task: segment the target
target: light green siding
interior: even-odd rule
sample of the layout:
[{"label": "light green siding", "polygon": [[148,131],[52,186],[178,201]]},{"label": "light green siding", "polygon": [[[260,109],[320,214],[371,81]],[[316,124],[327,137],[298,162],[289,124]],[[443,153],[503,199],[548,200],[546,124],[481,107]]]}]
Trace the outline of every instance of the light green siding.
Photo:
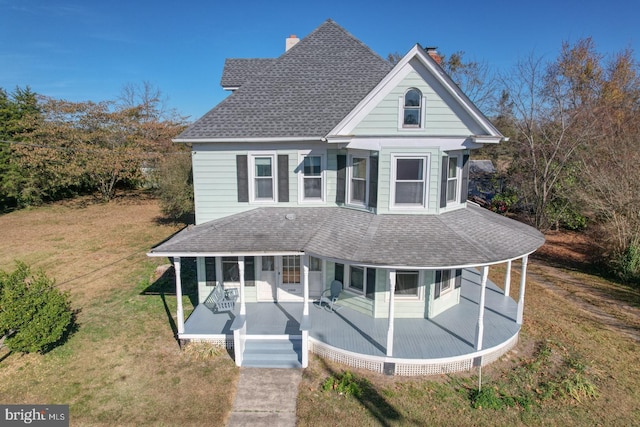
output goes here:
[{"label": "light green siding", "polygon": [[[476,133],[479,129],[472,130],[473,125],[469,117],[442,87],[426,70],[412,62],[415,68],[407,74],[401,82],[389,92],[353,130],[353,135],[381,135],[450,136],[467,136]],[[425,105],[426,111],[426,119],[423,129],[399,129],[399,117],[402,113],[401,106],[404,95],[408,88],[418,88],[426,99]]]},{"label": "light green siding", "polygon": [[[266,150],[264,146],[249,146],[241,150],[237,149],[237,145],[227,144],[196,144],[193,149],[192,160],[193,169],[196,222],[200,224],[215,219],[238,213],[261,206],[299,206],[299,182],[298,180],[300,153],[313,149],[322,152],[326,152],[326,144],[277,144]],[[288,155],[289,169],[289,202],[255,203],[237,202],[237,185],[236,156],[262,152],[280,155]],[[324,173],[327,187],[326,203],[304,203],[304,206],[326,206],[331,204],[335,205],[336,183],[336,167],[335,150],[329,150],[326,160],[327,169]]]}]

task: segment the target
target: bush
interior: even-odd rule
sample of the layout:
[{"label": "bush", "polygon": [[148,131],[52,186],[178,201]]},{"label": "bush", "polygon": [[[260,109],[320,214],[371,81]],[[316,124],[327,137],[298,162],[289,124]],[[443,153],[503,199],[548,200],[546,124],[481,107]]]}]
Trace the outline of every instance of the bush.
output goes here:
[{"label": "bush", "polygon": [[611,262],[614,272],[622,281],[629,283],[640,284],[640,244],[632,244],[623,252],[614,256]]},{"label": "bush", "polygon": [[29,267],[25,263],[18,262],[15,270],[10,274],[0,270],[0,335],[7,336],[4,343],[10,350],[27,353],[38,352],[45,353],[63,341],[73,327],[74,321],[74,314],[71,308],[68,293],[64,293],[54,287],[55,281],[46,277],[42,272],[32,274]]},{"label": "bush", "polygon": [[156,187],[156,192],[160,199],[161,209],[164,215],[171,219],[178,219],[194,211],[193,196],[193,190],[191,166],[191,157],[190,152],[177,152],[169,155],[162,160],[155,171]]}]

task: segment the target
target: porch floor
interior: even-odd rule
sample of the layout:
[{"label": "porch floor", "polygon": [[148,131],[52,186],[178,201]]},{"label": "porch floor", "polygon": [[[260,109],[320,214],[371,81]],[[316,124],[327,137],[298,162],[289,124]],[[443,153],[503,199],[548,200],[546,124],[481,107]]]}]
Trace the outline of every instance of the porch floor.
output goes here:
[{"label": "porch floor", "polygon": [[[393,357],[411,359],[432,359],[464,355],[474,352],[474,348],[480,292],[480,273],[472,269],[464,269],[460,303],[431,319],[395,319]],[[375,319],[345,306],[333,313],[310,302],[309,312],[311,322],[310,337],[337,348],[365,355],[385,356],[388,325],[388,318]],[[299,324],[304,306],[300,303],[279,303],[261,302],[246,304],[246,317],[247,335],[300,335]],[[514,336],[521,328],[516,322],[517,304],[509,297],[504,296],[500,288],[488,281],[485,300],[483,350],[502,344]],[[185,323],[185,335],[223,335],[232,336],[231,325],[239,310],[239,303],[234,312],[214,313],[201,303],[195,309]]]}]

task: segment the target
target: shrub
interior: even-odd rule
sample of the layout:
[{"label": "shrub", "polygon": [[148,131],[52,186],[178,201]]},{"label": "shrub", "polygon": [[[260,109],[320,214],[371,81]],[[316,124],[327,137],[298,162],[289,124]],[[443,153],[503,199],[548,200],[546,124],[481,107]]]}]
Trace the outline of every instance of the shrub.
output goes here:
[{"label": "shrub", "polygon": [[357,378],[349,371],[345,371],[344,373],[335,375],[327,378],[324,382],[322,387],[324,391],[329,391],[334,390],[341,395],[352,395],[358,397],[362,395],[362,388]]},{"label": "shrub", "polygon": [[611,262],[614,273],[622,280],[628,283],[640,284],[640,244],[632,244],[623,252],[614,256]]},{"label": "shrub", "polygon": [[55,281],[46,277],[42,272],[32,274],[29,267],[25,263],[18,262],[15,270],[11,273],[0,272],[0,335],[6,336],[4,344],[11,350],[25,353],[38,352],[44,353],[50,350],[62,341],[72,329],[74,322],[74,314],[70,306],[69,295],[54,287]]}]

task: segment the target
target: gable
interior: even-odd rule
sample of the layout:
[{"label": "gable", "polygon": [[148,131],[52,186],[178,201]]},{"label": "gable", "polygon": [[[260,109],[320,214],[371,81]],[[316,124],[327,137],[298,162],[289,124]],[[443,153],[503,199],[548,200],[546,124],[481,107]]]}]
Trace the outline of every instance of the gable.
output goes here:
[{"label": "gable", "polygon": [[[447,137],[485,137],[484,142],[498,142],[502,135],[449,78],[439,65],[428,56],[420,46],[416,45],[396,66],[382,82],[332,131],[331,136],[397,136],[428,137],[442,136]],[[403,103],[405,91],[414,87],[422,93],[424,101],[424,124],[419,128],[407,128],[402,126]]]}]

